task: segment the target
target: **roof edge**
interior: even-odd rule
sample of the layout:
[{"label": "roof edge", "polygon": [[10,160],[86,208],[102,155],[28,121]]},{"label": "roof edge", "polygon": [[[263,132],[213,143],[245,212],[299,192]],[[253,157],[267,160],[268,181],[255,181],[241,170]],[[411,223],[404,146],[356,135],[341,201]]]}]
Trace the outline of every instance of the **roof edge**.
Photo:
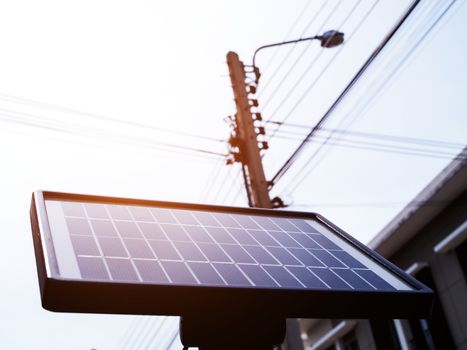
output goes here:
[{"label": "roof edge", "polygon": [[[467,188],[467,162],[464,160],[467,155],[467,148],[464,148],[457,158],[449,164],[407,205],[368,243],[369,247],[386,257],[390,256],[395,252],[403,245],[412,238],[431,220],[444,209],[460,194]],[[413,203],[419,203],[414,206]]]}]

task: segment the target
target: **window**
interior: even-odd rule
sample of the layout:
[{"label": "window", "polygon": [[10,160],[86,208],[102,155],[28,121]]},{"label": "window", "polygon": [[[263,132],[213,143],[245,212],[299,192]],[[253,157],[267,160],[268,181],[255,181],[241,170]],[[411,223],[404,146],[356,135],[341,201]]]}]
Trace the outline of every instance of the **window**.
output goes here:
[{"label": "window", "polygon": [[455,250],[457,256],[462,269],[466,280],[467,280],[467,241],[465,241],[459,245]]},{"label": "window", "polygon": [[343,347],[344,350],[360,350],[358,342],[356,336],[355,332],[350,332],[342,339]]},{"label": "window", "polygon": [[401,346],[395,329],[393,320],[387,320],[371,319],[370,323],[376,347],[379,350],[401,350]]},{"label": "window", "polygon": [[455,348],[454,344],[441,303],[437,295],[437,291],[431,271],[429,267],[425,267],[416,274],[415,277],[432,289],[435,293],[435,303],[433,309],[432,314],[430,319],[411,319],[409,322],[413,337],[411,343],[414,350],[426,350],[449,349],[453,349]]}]

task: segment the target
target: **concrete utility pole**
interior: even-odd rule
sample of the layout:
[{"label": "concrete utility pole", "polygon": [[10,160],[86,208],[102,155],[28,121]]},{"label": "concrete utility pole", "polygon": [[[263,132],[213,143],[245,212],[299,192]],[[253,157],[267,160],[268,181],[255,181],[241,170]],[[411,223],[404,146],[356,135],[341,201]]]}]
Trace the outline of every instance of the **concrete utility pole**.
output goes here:
[{"label": "concrete utility pole", "polygon": [[260,208],[274,208],[269,196],[268,185],[266,180],[262,163],[257,137],[258,135],[255,129],[253,116],[248,95],[250,88],[247,89],[245,69],[237,54],[230,51],[227,55],[227,59],[237,111],[235,118],[235,135],[231,140],[231,144],[239,148],[237,160],[242,163],[246,189],[249,196],[250,206]]},{"label": "concrete utility pole", "polygon": [[[258,114],[250,112],[252,107],[257,107],[257,100],[249,99],[248,94],[256,92],[256,84],[246,84],[247,79],[244,65],[239,59],[238,55],[232,51],[227,54],[227,61],[234,94],[237,112],[235,116],[234,125],[235,125],[233,134],[229,140],[231,147],[235,149],[233,162],[241,162],[242,166],[243,174],[250,207],[265,208],[276,208],[281,206],[281,202],[278,198],[271,201],[269,194],[269,185],[266,180],[263,166],[260,151],[267,148],[267,144],[263,142],[258,142],[258,134],[264,134],[264,128],[255,127],[254,122],[254,114],[259,121]],[[303,345],[300,336],[298,321],[294,319],[287,319],[287,329],[285,342],[283,344],[286,350],[303,350]],[[256,75],[256,81],[260,78]],[[252,73],[259,74],[259,71]],[[258,147],[261,143],[262,148]]]}]

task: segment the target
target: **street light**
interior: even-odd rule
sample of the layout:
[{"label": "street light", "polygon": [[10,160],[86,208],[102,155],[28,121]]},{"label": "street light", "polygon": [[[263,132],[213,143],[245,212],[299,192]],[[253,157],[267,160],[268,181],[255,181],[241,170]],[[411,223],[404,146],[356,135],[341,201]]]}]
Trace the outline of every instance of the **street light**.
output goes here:
[{"label": "street light", "polygon": [[344,41],[344,33],[340,32],[336,30],[331,30],[326,32],[321,35],[317,35],[312,37],[302,38],[294,40],[287,41],[265,45],[260,47],[254,52],[252,64],[255,74],[257,75],[256,79],[259,80],[259,69],[256,67],[255,60],[257,53],[262,50],[267,48],[305,41],[314,40],[321,40],[321,47],[326,48],[330,48],[335,47],[341,45]]}]

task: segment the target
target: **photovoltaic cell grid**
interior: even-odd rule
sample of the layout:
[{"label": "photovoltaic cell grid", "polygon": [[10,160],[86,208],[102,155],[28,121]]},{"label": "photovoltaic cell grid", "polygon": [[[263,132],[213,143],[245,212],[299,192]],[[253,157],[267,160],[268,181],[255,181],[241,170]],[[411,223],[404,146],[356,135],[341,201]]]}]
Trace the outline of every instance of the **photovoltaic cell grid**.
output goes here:
[{"label": "photovoltaic cell grid", "polygon": [[89,280],[160,284],[307,289],[376,291],[395,291],[393,286],[309,224],[304,219],[296,218],[274,217],[228,213],[89,203],[61,202],[66,225],[82,279]]}]

